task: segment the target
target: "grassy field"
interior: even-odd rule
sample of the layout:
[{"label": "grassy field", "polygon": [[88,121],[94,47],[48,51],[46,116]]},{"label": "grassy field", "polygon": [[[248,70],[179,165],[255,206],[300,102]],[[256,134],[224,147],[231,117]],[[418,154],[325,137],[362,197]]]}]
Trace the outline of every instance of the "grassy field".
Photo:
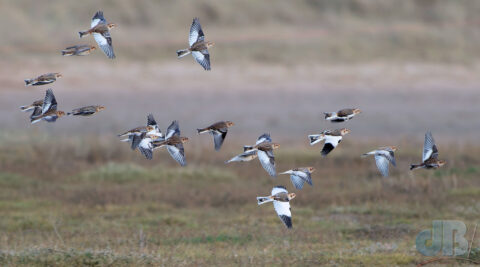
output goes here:
[{"label": "grassy field", "polygon": [[[313,176],[314,187],[307,187],[300,191],[293,191],[288,176],[269,178],[258,162],[224,165],[223,161],[238,152],[232,149],[213,153],[212,148],[188,143],[186,147],[188,166],[180,169],[165,151],[157,151],[153,161],[144,160],[140,154],[108,137],[79,137],[51,138],[25,135],[12,139],[3,136],[0,143],[0,265],[54,266],[75,265],[95,266],[162,265],[166,266],[221,265],[280,265],[380,266],[413,265],[425,260],[415,249],[415,237],[421,230],[431,228],[432,219],[460,219],[470,227],[466,237],[472,236],[472,228],[480,213],[478,198],[480,191],[480,147],[441,145],[442,156],[449,164],[441,170],[408,172],[408,164],[419,160],[420,147],[403,144],[397,154],[398,168],[393,168],[391,178],[383,179],[378,175],[372,159],[361,159],[358,155],[372,148],[373,144],[356,144],[346,141],[326,159],[321,158],[318,150],[297,144],[285,144],[275,153],[279,171],[299,166],[314,166],[317,170]],[[283,184],[298,195],[292,202],[294,230],[287,230],[276,216],[272,206],[257,206],[255,196],[268,194],[273,185]],[[471,258],[478,257],[474,248]],[[478,237],[473,247],[479,248]]]}]

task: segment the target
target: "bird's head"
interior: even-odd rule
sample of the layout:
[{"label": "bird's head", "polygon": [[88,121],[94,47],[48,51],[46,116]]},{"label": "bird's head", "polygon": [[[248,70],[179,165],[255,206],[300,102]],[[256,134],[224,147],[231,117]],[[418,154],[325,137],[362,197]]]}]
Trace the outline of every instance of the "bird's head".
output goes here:
[{"label": "bird's head", "polygon": [[397,147],[395,146],[389,146],[390,149],[395,152],[397,149]]},{"label": "bird's head", "polygon": [[272,143],[271,147],[273,148],[271,149],[276,149],[280,147],[280,144],[276,143]]},{"label": "bird's head", "polygon": [[356,108],[352,110],[354,111],[353,112],[355,115],[361,113],[362,111],[360,109]]},{"label": "bird's head", "polygon": [[207,48],[212,47],[216,44],[213,42],[208,41],[207,43],[206,41],[206,44]]},{"label": "bird's head", "polygon": [[55,77],[58,78],[64,77],[63,76],[63,75],[59,73],[55,73]]},{"label": "bird's head", "polygon": [[342,136],[347,134],[351,132],[349,129],[345,128],[344,128],[340,130],[340,132]]},{"label": "bird's head", "polygon": [[103,106],[97,106],[96,109],[97,112],[100,111],[104,110],[106,108]]},{"label": "bird's head", "polygon": [[234,126],[234,123],[230,121],[229,121],[224,122],[226,123],[227,127],[229,127]]},{"label": "bird's head", "polygon": [[147,132],[149,132],[155,130],[154,126],[148,125],[146,127]]},{"label": "bird's head", "polygon": [[307,168],[310,173],[313,173],[316,169],[313,167],[309,167]]},{"label": "bird's head", "polygon": [[189,139],[186,137],[180,137],[181,142],[184,143],[188,142]]},{"label": "bird's head", "polygon": [[65,112],[63,111],[57,111],[56,114],[59,118],[60,117],[65,116]]},{"label": "bird's head", "polygon": [[288,195],[288,199],[291,200],[295,198],[296,196],[296,194],[294,193],[289,193]]},{"label": "bird's head", "polygon": [[111,23],[107,24],[108,29],[111,29],[117,26],[115,23]]},{"label": "bird's head", "polygon": [[437,162],[439,166],[440,167],[446,164],[446,161],[444,160],[440,160]]},{"label": "bird's head", "polygon": [[90,46],[90,50],[93,50],[91,51],[96,50],[96,47],[94,46]]}]

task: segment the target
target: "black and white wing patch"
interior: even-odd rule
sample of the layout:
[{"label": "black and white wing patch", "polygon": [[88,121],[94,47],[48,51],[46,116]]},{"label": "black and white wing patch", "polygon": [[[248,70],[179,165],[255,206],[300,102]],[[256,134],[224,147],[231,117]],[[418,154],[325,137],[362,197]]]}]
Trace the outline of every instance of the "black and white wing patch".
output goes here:
[{"label": "black and white wing patch", "polygon": [[199,64],[206,70],[211,70],[210,63],[210,57],[209,53],[207,49],[205,49],[201,51],[194,51],[193,50],[192,55]]},{"label": "black and white wing patch", "polygon": [[57,102],[53,93],[52,89],[47,89],[42,108],[42,114],[44,114],[47,112],[52,110],[55,111],[57,110]]},{"label": "black and white wing patch", "polygon": [[95,27],[96,26],[100,23],[105,24],[107,23],[104,17],[103,12],[104,11],[97,11],[93,17],[92,16],[91,24],[91,28]]},{"label": "black and white wing patch", "polygon": [[183,144],[178,144],[174,146],[167,145],[167,149],[169,153],[181,166],[185,166],[186,165],[186,161],[184,153],[184,149]]},{"label": "black and white wing patch", "polygon": [[383,177],[388,177],[389,173],[389,160],[385,155],[381,154],[375,154],[375,159],[376,165]]},{"label": "black and white wing patch", "polygon": [[[140,151],[147,159],[151,160],[153,157],[153,147],[151,138],[143,138],[139,144],[138,147]],[[139,136],[136,136],[133,138],[137,137]]]},{"label": "black and white wing patch", "polygon": [[258,150],[257,154],[260,162],[262,166],[267,172],[270,176],[275,177],[277,176],[276,171],[274,156],[272,151],[270,150],[266,152],[261,150]]},{"label": "black and white wing patch", "polygon": [[166,140],[174,135],[180,135],[180,133],[178,121],[177,122],[176,120],[172,122],[167,129],[166,136]]},{"label": "black and white wing patch", "polygon": [[227,134],[227,133],[226,129],[225,131],[213,131],[212,133],[214,138],[214,142],[215,150],[218,151],[219,151],[222,145]]},{"label": "black and white wing patch", "polygon": [[324,156],[328,155],[340,142],[342,138],[341,136],[326,136],[324,146],[321,152],[321,155]]},{"label": "black and white wing patch", "polygon": [[273,205],[275,210],[277,214],[281,220],[285,225],[288,228],[292,228],[291,211],[289,202],[274,201]]},{"label": "black and white wing patch", "polygon": [[108,31],[102,34],[98,33],[93,33],[94,38],[98,45],[107,56],[107,57],[111,59],[115,58],[115,55],[113,49],[112,40],[109,32]]},{"label": "black and white wing patch", "polygon": [[145,133],[143,133],[140,135],[134,134],[128,137],[132,139],[131,149],[134,150],[137,148],[145,137]]},{"label": "black and white wing patch", "polygon": [[204,39],[204,34],[203,32],[198,18],[194,18],[190,29],[189,38],[189,45],[190,47],[194,44],[199,41],[203,41]]}]

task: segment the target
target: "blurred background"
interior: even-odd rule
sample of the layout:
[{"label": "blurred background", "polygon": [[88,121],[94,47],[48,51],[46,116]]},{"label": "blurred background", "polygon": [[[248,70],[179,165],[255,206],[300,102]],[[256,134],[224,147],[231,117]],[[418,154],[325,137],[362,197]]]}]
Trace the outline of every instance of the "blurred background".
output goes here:
[{"label": "blurred background", "polygon": [[[263,0],[195,0],[160,1],[98,0],[72,1],[0,0],[0,214],[0,263],[5,264],[51,264],[197,265],[229,262],[243,264],[293,263],[343,265],[407,265],[417,263],[421,258],[414,248],[415,234],[431,225],[431,219],[450,218],[473,222],[480,212],[479,199],[480,146],[478,142],[480,87],[480,1],[415,0],[390,1],[376,0]],[[294,232],[286,232],[270,206],[255,207],[255,196],[268,194],[274,185],[283,184],[293,190],[287,176],[271,179],[257,161],[227,165],[223,162],[241,151],[243,145],[251,144],[265,131],[282,146],[276,153],[278,171],[311,165],[318,169],[313,176],[314,187],[304,187],[292,204]],[[191,139],[185,148],[189,165],[182,169],[163,151],[155,151],[154,160],[149,161],[117,140],[116,134],[145,124],[147,113],[153,113],[163,132],[173,120],[179,120],[182,134]],[[105,105],[107,110],[88,118],[65,117],[52,124],[41,122],[31,126],[27,115],[18,108],[43,97],[47,88],[53,88],[60,110],[66,111],[86,105]],[[62,57],[60,51],[69,45],[96,44],[90,35],[80,39],[77,32],[89,28],[92,15],[102,9],[107,20],[118,25],[111,32],[116,59],[111,61],[98,49],[86,57]],[[175,50],[187,48],[189,28],[194,17],[199,17],[207,40],[217,43],[210,49],[212,70],[206,73],[190,56],[177,60]],[[420,160],[426,130],[432,131],[446,166],[440,170],[408,172],[409,164]],[[306,135],[345,126],[353,131],[328,158],[320,158],[320,146],[310,147]],[[389,179],[381,179],[372,159],[359,159],[361,154],[383,145],[398,145],[397,168],[393,168]],[[234,121],[221,152],[214,152],[211,136],[196,134],[196,130],[220,120]],[[342,125],[326,122],[322,114],[348,107],[359,108],[364,112]],[[23,81],[49,72],[61,72],[64,77],[50,85],[26,88]]]}]

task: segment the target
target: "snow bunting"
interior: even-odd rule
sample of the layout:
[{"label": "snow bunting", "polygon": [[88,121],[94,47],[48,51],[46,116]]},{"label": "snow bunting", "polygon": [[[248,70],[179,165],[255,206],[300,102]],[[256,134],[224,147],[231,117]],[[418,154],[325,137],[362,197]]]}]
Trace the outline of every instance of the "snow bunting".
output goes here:
[{"label": "snow bunting", "polygon": [[321,152],[322,156],[325,156],[331,152],[341,141],[343,136],[351,132],[349,129],[343,128],[341,129],[337,129],[333,131],[327,130],[323,132],[320,134],[309,135],[308,138],[309,136],[310,145],[313,145],[324,140],[325,140],[325,144]]},{"label": "snow bunting", "polygon": [[105,107],[103,106],[85,106],[87,107],[83,107],[72,110],[73,111],[66,114],[72,116],[90,116],[96,113],[105,109]]},{"label": "snow bunting", "polygon": [[269,202],[273,202],[274,208],[279,217],[286,226],[288,228],[292,228],[291,211],[289,201],[296,197],[295,193],[289,193],[284,186],[275,186],[272,190],[271,195],[266,197],[257,197],[257,201],[258,205],[261,205]]},{"label": "snow bunting", "polygon": [[413,164],[410,166],[410,170],[412,170],[420,168],[431,169],[435,169],[440,167],[446,164],[446,161],[438,159],[438,150],[435,144],[435,142],[432,135],[430,131],[429,131],[425,134],[425,138],[423,152],[422,163],[418,164]]},{"label": "snow bunting", "polygon": [[37,78],[31,79],[24,79],[26,86],[36,86],[49,84],[55,82],[57,79],[62,77],[63,76],[59,73],[49,73],[38,76]]},{"label": "snow bunting", "polygon": [[238,161],[243,162],[250,161],[258,157],[257,152],[256,150],[249,150],[239,155],[238,155],[227,161],[224,163],[228,163]]},{"label": "snow bunting", "polygon": [[164,136],[158,126],[158,125],[153,116],[153,114],[149,114],[147,117],[147,125],[145,126],[141,126],[130,130],[124,133],[118,135],[118,137],[128,137],[125,139],[120,140],[123,142],[132,142],[131,145],[131,149],[134,150],[138,147],[139,144],[142,139],[141,137],[142,133],[146,133],[148,135],[154,135],[158,137],[157,139],[162,139],[165,137]]},{"label": "snow bunting", "polygon": [[59,118],[65,115],[65,112],[61,111],[57,111],[57,102],[53,93],[52,89],[48,89],[45,96],[42,107],[35,107],[34,112],[33,112],[30,117],[32,125],[33,124],[42,120],[44,120],[48,122],[54,122]]},{"label": "snow bunting", "polygon": [[383,177],[388,177],[389,173],[389,163],[393,165],[394,166],[396,166],[396,160],[395,162],[394,152],[398,149],[394,146],[386,146],[388,147],[383,147],[373,151],[366,153],[363,154],[362,157],[365,157],[369,155],[374,155],[376,164],[377,167]]},{"label": "snow bunting", "polygon": [[194,18],[190,29],[189,40],[189,48],[177,51],[178,59],[192,53],[192,55],[199,64],[206,70],[210,70],[210,57],[209,53],[208,48],[214,46],[214,43],[206,41],[198,18]]},{"label": "snow bunting", "polygon": [[290,178],[292,183],[295,187],[297,189],[302,189],[305,182],[312,186],[313,186],[311,175],[315,170],[315,168],[311,167],[307,167],[303,168],[296,168],[279,174],[290,174]]},{"label": "snow bunting", "polygon": [[[277,176],[276,172],[276,168],[273,150],[279,148],[280,146],[279,144],[273,143],[271,138],[269,134],[265,133],[258,138],[256,144],[253,146],[244,146],[244,153],[239,156],[246,155],[251,155],[246,157],[249,160],[241,160],[242,161],[248,161],[254,158],[253,154],[248,152],[256,151],[257,156],[262,166],[267,172],[270,176],[275,177]],[[238,157],[238,156],[228,162],[235,161],[240,161],[238,160],[232,160]]]},{"label": "snow bunting", "polygon": [[29,111],[36,108],[37,107],[41,108],[43,105],[43,99],[35,101],[33,103],[29,105],[21,106],[20,109],[25,112]]},{"label": "snow bunting", "polygon": [[76,46],[71,46],[61,51],[63,57],[64,56],[83,56],[88,55],[97,48],[95,46],[85,45],[74,45]]},{"label": "snow bunting", "polygon": [[220,121],[202,129],[197,129],[199,135],[200,134],[208,132],[212,134],[214,138],[214,146],[216,151],[220,150],[228,131],[228,128],[234,125],[234,123],[230,121]]},{"label": "snow bunting", "polygon": [[356,108],[352,109],[350,108],[346,108],[348,109],[343,109],[337,112],[325,112],[325,119],[330,121],[333,122],[343,122],[351,119],[356,115],[362,112],[361,111],[361,110]]},{"label": "snow bunting", "polygon": [[183,144],[188,141],[188,137],[181,137],[180,134],[179,126],[177,121],[173,121],[168,128],[166,133],[165,140],[155,141],[152,143],[153,149],[162,147],[166,146],[169,153],[181,166],[185,166],[186,162]]},{"label": "snow bunting", "polygon": [[107,57],[111,59],[115,58],[115,55],[113,49],[111,36],[109,30],[117,26],[113,23],[108,23],[104,17],[102,11],[98,11],[93,17],[91,21],[91,27],[88,31],[79,32],[80,37],[87,35],[92,34],[99,47],[100,47],[107,56]]}]

